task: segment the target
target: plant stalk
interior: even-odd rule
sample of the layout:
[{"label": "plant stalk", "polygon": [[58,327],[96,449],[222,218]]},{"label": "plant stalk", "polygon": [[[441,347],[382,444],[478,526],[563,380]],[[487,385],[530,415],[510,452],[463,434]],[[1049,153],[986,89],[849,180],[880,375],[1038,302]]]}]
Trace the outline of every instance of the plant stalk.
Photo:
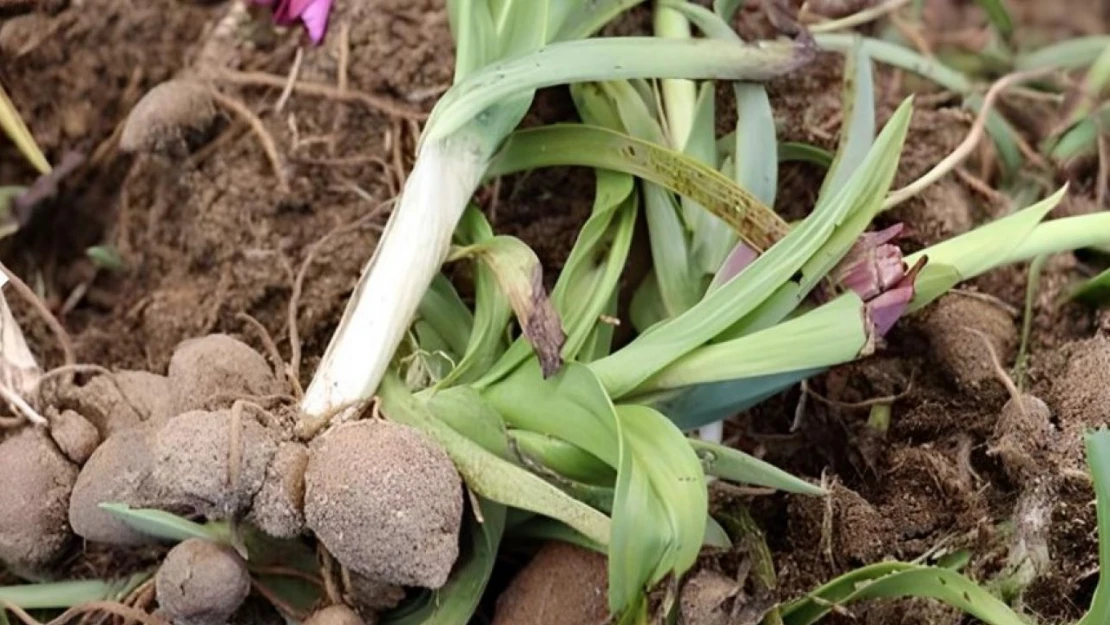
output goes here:
[{"label": "plant stalk", "polygon": [[318,418],[347,408],[374,393],[404,336],[424,294],[443,263],[455,228],[471,197],[479,185],[491,154],[489,142],[468,131],[424,144],[376,249],[364,270],[320,365],[307,390],[301,406],[305,418]]}]

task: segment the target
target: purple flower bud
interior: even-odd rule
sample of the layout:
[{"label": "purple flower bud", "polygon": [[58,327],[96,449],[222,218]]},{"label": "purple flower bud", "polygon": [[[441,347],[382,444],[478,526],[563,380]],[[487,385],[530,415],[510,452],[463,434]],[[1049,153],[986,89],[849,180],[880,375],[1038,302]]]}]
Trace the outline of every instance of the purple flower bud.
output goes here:
[{"label": "purple flower bud", "polygon": [[254,3],[273,7],[273,18],[275,23],[284,26],[294,25],[299,19],[303,23],[312,42],[317,45],[323,40],[327,27],[329,14],[334,0],[254,0]]},{"label": "purple flower bud", "polygon": [[872,332],[872,336],[884,336],[901,316],[905,313],[915,293],[915,287],[914,283],[918,273],[925,264],[928,258],[922,257],[914,267],[904,274],[898,282],[866,303],[865,309],[869,326]]},{"label": "purple flower bud", "polygon": [[900,249],[889,242],[899,235],[903,228],[902,224],[897,224],[880,232],[863,234],[833,272],[833,279],[844,287],[856,292],[865,301],[869,301],[890,289],[900,282],[905,274],[905,269]]}]

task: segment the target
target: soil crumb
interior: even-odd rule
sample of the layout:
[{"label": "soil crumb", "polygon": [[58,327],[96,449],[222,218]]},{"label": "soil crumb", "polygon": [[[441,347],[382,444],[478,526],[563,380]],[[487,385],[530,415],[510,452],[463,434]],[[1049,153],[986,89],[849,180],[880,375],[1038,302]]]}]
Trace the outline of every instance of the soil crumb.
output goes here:
[{"label": "soil crumb", "polygon": [[551,542],[544,545],[525,568],[520,571],[498,599],[493,625],[516,625],[522,623],[537,625],[563,625],[573,623],[605,623],[608,618],[607,595],[608,586],[606,558],[600,554],[563,542]]}]

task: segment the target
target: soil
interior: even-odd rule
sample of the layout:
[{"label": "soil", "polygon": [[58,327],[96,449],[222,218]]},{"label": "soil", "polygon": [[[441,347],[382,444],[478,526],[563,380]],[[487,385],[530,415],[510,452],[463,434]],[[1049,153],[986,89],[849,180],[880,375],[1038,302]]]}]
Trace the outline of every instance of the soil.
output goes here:
[{"label": "soil", "polygon": [[[62,480],[74,481],[73,466],[98,462],[130,467],[128,475],[97,487],[142,503],[151,454],[191,444],[226,449],[230,406],[188,405],[181,397],[209,399],[229,384],[251,396],[282,396],[289,385],[266,346],[273,341],[283,361],[290,359],[290,301],[302,266],[305,272],[296,317],[304,358],[293,378],[304,385],[322,354],[410,165],[420,121],[452,80],[451,40],[442,0],[337,1],[330,33],[321,48],[301,47],[300,32],[274,32],[260,9],[228,13],[232,2],[73,0],[43,3],[33,12],[0,19],[0,79],[52,163],[77,150],[87,159],[15,236],[0,241],[0,260],[32,285],[66,328],[77,361],[130,372],[117,378],[119,393],[101,377],[58,391],[57,406],[77,438],[36,442],[0,459],[17,468],[46,460],[23,457],[40,445]],[[888,558],[915,559],[937,551],[970,550],[969,573],[986,582],[1004,573],[1015,536],[1044,542],[1049,557],[1021,596],[1026,609],[1048,622],[1074,621],[1093,593],[1096,544],[1091,484],[1085,477],[1080,433],[1110,420],[1110,317],[1076,305],[1056,305],[1061,294],[1089,269],[1087,261],[1066,253],[1047,263],[1035,303],[1023,391],[1043,401],[1048,423],[1015,421],[1010,397],[994,372],[981,331],[1008,371],[1014,363],[1029,270],[1023,265],[993,271],[895,327],[876,356],[832,371],[765,403],[730,423],[730,442],[796,473],[830,485],[829,501],[782,495],[724,499],[720,506],[746,505],[764,531],[778,572],[777,599],[794,598],[842,572]],[[593,179],[587,170],[566,168],[507,178],[480,196],[495,229],[521,238],[537,252],[550,285],[591,208]],[[879,219],[876,226],[906,223],[905,250],[918,250],[1004,213],[1010,208],[975,182],[996,175],[989,149],[972,158],[965,176],[951,176]],[[782,138],[834,148],[839,127],[840,61],[824,54],[813,64],[768,86]],[[955,98],[919,97],[896,184],[909,182],[944,157],[965,136],[972,119]],[[243,435],[267,437],[267,458],[243,458],[244,483],[276,507],[254,516],[294,534],[306,522],[292,501],[305,498],[305,483],[266,472],[271,455],[304,470],[307,451],[290,441],[279,441],[251,417]],[[1110,17],[1087,0],[1047,3],[1013,0],[1022,45],[1106,31]],[[150,563],[151,552],[32,542],[4,547],[33,565],[49,560],[76,576],[116,574]],[[924,601],[861,605],[852,622],[874,625],[962,623],[962,616]],[[183,341],[215,333],[236,337],[259,351],[197,365],[174,385],[174,351]],[[942,45],[975,47],[982,20],[976,2],[928,2],[929,29],[953,35]],[[800,218],[816,196],[823,172],[813,164],[787,163],[782,166],[777,207],[788,218]],[[696,591],[715,603],[689,607],[709,621],[744,594],[715,574],[743,565],[707,558]],[[40,361],[49,368],[63,363],[63,346],[25,303],[10,301]],[[166,110],[148,101],[145,134],[126,128],[129,110],[169,79],[191,91],[189,110]],[[916,83],[891,70],[876,67],[878,109],[883,120]],[[1094,211],[1094,163],[1066,171],[1076,189],[1059,214]],[[525,124],[574,119],[565,89],[542,91]],[[0,142],[0,185],[25,183],[36,176],[8,142]],[[205,498],[233,469],[220,465],[205,483],[177,484],[176,499]],[[1050,519],[1046,537],[1004,524],[1028,506]],[[886,397],[890,427],[879,432],[860,403]],[[558,583],[518,578],[515,588],[535,584],[543,606],[561,602]],[[93,518],[73,523],[127,543],[130,530]],[[614,33],[642,32],[651,19],[641,9],[609,29]],[[281,91],[293,66],[300,82],[329,88],[328,95]],[[767,32],[762,15],[751,6],[740,15],[741,33]],[[461,504],[454,490],[432,507],[455,524]],[[399,583],[443,577],[438,562],[398,576]],[[89,455],[88,439],[126,428],[131,433]],[[64,525],[55,501],[21,513]],[[581,584],[595,589],[596,561],[579,566]],[[94,261],[93,246],[115,249],[120,263]],[[214,81],[226,102],[208,99],[199,79]],[[204,502],[245,514],[243,500]],[[1041,128],[1032,122],[1020,128],[1034,146]],[[256,116],[267,140],[235,108]]]}]

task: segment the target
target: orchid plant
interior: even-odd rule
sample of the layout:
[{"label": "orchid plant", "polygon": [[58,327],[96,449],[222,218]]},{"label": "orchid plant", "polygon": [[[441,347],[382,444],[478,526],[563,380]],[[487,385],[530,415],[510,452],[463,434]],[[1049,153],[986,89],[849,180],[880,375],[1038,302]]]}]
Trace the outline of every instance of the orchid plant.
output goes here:
[{"label": "orchid plant", "polygon": [[326,31],[333,0],[253,0],[257,4],[272,7],[274,23],[283,26],[294,26],[298,21],[302,23],[311,41],[318,45],[323,41]]}]

